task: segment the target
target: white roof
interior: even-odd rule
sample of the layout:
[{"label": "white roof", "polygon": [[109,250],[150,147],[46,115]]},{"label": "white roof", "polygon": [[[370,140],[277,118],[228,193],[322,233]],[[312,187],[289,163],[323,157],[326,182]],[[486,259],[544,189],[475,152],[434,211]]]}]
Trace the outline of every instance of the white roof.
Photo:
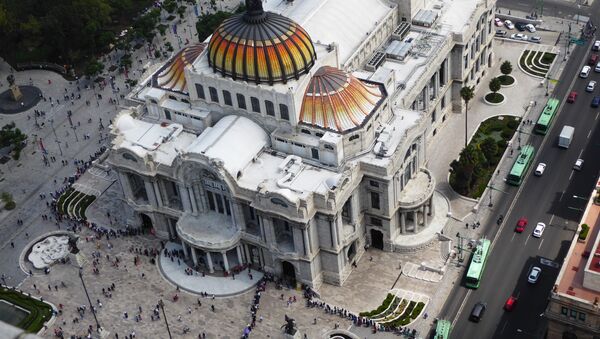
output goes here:
[{"label": "white roof", "polygon": [[188,146],[185,152],[203,154],[211,158],[222,160],[225,169],[235,178],[238,172],[243,170],[244,168],[262,149],[270,144],[268,135],[261,127],[247,118],[238,116],[225,116],[212,127],[205,129],[202,133],[192,144]]},{"label": "white roof", "polygon": [[[387,125],[384,128],[377,139],[373,151],[373,153],[383,157],[391,157],[395,153],[397,148],[406,137],[408,130],[417,125],[419,120],[423,115],[416,111],[400,109],[394,109],[394,119]],[[381,162],[377,162],[376,165],[381,165]]]},{"label": "white roof", "polygon": [[452,26],[452,32],[462,32],[465,26],[471,23],[470,17],[474,12],[478,4],[482,0],[441,0],[443,3],[442,14],[438,20],[442,24],[446,24]]},{"label": "white roof", "polygon": [[306,0],[290,2],[272,0],[264,3],[265,10],[281,14],[297,22],[308,32],[314,42],[320,42],[326,44],[336,42],[339,47],[340,61],[343,65],[358,48],[365,39],[377,26],[392,9],[392,5],[382,0]]}]

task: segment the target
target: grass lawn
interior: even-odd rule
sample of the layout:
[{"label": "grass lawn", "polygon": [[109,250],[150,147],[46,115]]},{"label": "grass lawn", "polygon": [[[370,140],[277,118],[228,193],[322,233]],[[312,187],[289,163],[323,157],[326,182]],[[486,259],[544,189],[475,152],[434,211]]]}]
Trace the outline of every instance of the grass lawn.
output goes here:
[{"label": "grass lawn", "polygon": [[18,324],[18,327],[30,333],[36,333],[43,327],[44,323],[50,319],[52,314],[52,309],[48,304],[29,297],[16,291],[4,288],[0,288],[0,299],[7,301],[29,311],[29,315]]}]

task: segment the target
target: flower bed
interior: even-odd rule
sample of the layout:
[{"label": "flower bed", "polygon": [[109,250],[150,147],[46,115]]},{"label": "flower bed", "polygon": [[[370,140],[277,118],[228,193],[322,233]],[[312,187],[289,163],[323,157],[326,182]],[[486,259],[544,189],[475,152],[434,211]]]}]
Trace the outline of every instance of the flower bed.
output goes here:
[{"label": "flower bed", "polygon": [[484,98],[486,102],[493,104],[498,104],[503,102],[504,100],[504,95],[500,93],[487,93]]},{"label": "flower bed", "polygon": [[41,301],[29,297],[17,291],[2,287],[0,290],[0,299],[3,300],[27,310],[29,313],[17,326],[30,333],[37,333],[44,325],[44,323],[50,319],[52,315],[52,308],[47,304]]},{"label": "flower bed", "polygon": [[364,312],[359,313],[359,315],[365,317],[369,317],[369,318],[382,313],[387,310],[389,306],[396,297],[390,293],[389,293],[386,298],[380,306],[372,311]]}]

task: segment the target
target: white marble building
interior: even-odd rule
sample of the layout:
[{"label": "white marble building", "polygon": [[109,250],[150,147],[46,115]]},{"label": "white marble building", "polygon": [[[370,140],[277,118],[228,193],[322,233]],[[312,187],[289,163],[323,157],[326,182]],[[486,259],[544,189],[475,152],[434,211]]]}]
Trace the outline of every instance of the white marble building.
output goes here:
[{"label": "white marble building", "polygon": [[495,1],[459,0],[426,1],[408,5],[386,0],[326,0],[268,1],[246,0],[248,11],[225,21],[206,42],[186,47],[165,63],[148,70],[130,96],[132,106],[120,113],[111,126],[113,144],[108,161],[118,173],[127,201],[135,210],[142,225],[154,228],[158,236],[181,242],[189,259],[212,273],[246,263],[317,288],[322,282],[341,285],[352,270],[352,263],[362,255],[366,244],[386,250],[402,249],[402,237],[426,230],[433,215],[434,178],[424,165],[427,142],[443,124],[447,114],[461,105],[458,92],[464,85],[475,85],[491,62],[492,24]]}]

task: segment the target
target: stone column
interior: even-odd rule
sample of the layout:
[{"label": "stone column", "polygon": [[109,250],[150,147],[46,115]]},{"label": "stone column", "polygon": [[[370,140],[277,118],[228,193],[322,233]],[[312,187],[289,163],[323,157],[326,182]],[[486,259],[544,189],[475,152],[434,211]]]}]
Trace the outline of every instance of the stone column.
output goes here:
[{"label": "stone column", "polygon": [[186,245],[186,244],[182,239],[181,242],[182,245],[185,258],[188,258],[189,256],[188,251]]},{"label": "stone column", "polygon": [[187,188],[187,194],[189,195],[191,203],[192,211],[193,215],[197,215],[198,213],[197,202],[195,197],[194,190],[193,186],[191,186]]},{"label": "stone column", "polygon": [[335,219],[329,221],[330,225],[330,231],[332,236],[332,240],[335,248],[338,246],[338,240],[336,227],[337,227],[336,221]]},{"label": "stone column", "polygon": [[244,261],[242,257],[242,253],[240,247],[242,245],[238,245],[237,247],[236,245],[236,250],[238,258],[239,263],[241,266],[244,262]]},{"label": "stone column", "polygon": [[305,255],[309,256],[311,252],[309,240],[308,231],[308,227],[302,230],[304,239],[304,245]]},{"label": "stone column", "polygon": [[146,190],[149,201],[149,204],[155,207],[157,206],[156,198],[152,184],[149,180],[144,179],[144,183],[145,189]]},{"label": "stone column", "polygon": [[405,212],[400,212],[400,219],[401,233],[404,234],[406,233],[406,216]]},{"label": "stone column", "polygon": [[198,206],[197,206],[199,213],[205,213],[208,207],[206,200],[205,192],[203,186],[202,188],[200,184],[194,184],[195,190],[196,190],[198,194],[198,198],[197,200]]},{"label": "stone column", "polygon": [[422,206],[423,222],[423,226],[421,227],[425,228],[427,225],[427,212],[426,210],[427,206],[426,204]]},{"label": "stone column", "polygon": [[124,195],[126,199],[132,199],[133,201],[133,193],[132,193],[130,184],[126,174],[122,172],[119,172],[119,178],[121,182],[122,187],[124,192]]},{"label": "stone column", "polygon": [[191,253],[192,255],[192,259],[195,266],[199,265],[198,264],[198,260],[196,250],[193,246],[190,246]]},{"label": "stone column", "polygon": [[428,204],[429,206],[428,210],[428,214],[431,216],[432,215],[433,205],[433,198],[432,196],[429,200]]},{"label": "stone column", "polygon": [[229,265],[227,257],[227,251],[222,251],[221,253],[223,257],[223,264],[224,262],[225,271],[229,271]]},{"label": "stone column", "polygon": [[417,233],[418,229],[418,214],[416,210],[415,210],[411,212],[413,213],[414,230],[414,233]]},{"label": "stone column", "polygon": [[243,244],[244,254],[246,258],[246,263],[250,264],[252,261],[248,245],[247,244]]},{"label": "stone column", "polygon": [[211,256],[211,252],[207,251],[206,253],[207,263],[209,270],[210,273],[214,273],[214,270]]},{"label": "stone column", "polygon": [[153,184],[155,196],[159,207],[162,207],[163,205],[162,195],[157,181],[152,181]]},{"label": "stone column", "polygon": [[183,209],[186,212],[191,212],[191,207],[190,198],[186,187],[182,184],[179,183],[177,184],[180,198],[182,203]]}]

